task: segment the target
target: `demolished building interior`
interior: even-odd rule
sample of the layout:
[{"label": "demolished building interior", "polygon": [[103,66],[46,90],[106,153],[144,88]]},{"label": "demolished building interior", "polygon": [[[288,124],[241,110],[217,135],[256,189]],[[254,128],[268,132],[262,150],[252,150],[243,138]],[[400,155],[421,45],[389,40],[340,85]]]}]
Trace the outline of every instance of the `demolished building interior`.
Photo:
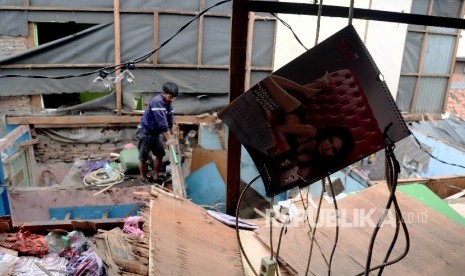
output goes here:
[{"label": "demolished building interior", "polygon": [[[465,246],[465,220],[443,201],[461,203],[465,182],[461,176],[432,179],[403,179],[395,201],[405,218],[408,235],[399,234],[400,222],[390,212],[374,243],[373,225],[354,225],[362,209],[369,211],[374,223],[386,214],[385,202],[392,199],[388,179],[372,181],[352,167],[341,178],[354,175],[364,189],[342,200],[324,190],[324,181],[313,191],[302,189],[291,198],[289,193],[268,198],[260,179],[247,191],[258,173],[246,151],[234,134],[218,118],[216,113],[273,71],[277,19],[275,13],[336,17],[465,29],[465,19],[355,8],[321,5],[267,1],[164,1],[83,1],[79,3],[12,1],[0,2],[0,30],[9,29],[33,44],[35,40],[29,29],[42,27],[27,22],[47,23],[52,13],[56,22],[71,22],[79,29],[8,56],[0,56],[0,107],[2,115],[0,178],[0,214],[0,275],[31,275],[37,271],[52,275],[87,275],[69,271],[70,263],[83,253],[108,275],[298,275],[333,273],[337,275],[367,275],[374,273],[420,275],[461,275],[465,264],[461,255]],[[139,173],[135,130],[149,100],[167,79],[178,83],[183,90],[176,102],[175,130],[178,145],[168,149],[163,168],[168,180],[162,185],[141,185],[138,180]],[[279,200],[307,213],[289,222],[289,207],[278,209],[270,216],[270,211]],[[317,226],[320,208],[331,211],[323,215],[335,219],[336,225]],[[428,203],[414,197],[415,192],[431,199]],[[346,216],[344,221],[337,221],[340,209]],[[30,241],[34,249],[17,246]],[[321,195],[319,202],[314,202],[313,192]],[[120,80],[109,84],[108,79],[113,76]],[[21,259],[24,255],[35,259]]]}]

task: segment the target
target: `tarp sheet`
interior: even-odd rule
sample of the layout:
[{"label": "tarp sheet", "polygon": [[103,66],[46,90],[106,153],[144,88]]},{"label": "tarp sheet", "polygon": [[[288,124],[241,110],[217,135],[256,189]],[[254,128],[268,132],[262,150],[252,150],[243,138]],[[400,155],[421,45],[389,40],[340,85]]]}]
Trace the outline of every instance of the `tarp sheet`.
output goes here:
[{"label": "tarp sheet", "polygon": [[[69,11],[29,11],[8,11],[6,16],[0,15],[0,35],[19,35],[24,36],[27,31],[27,22],[73,22],[97,25],[78,33],[56,40],[16,55],[0,57],[0,65],[40,65],[33,68],[0,68],[0,75],[53,76],[69,75],[74,76],[94,72],[86,76],[60,79],[15,77],[6,79],[0,79],[0,92],[2,96],[10,96],[115,91],[114,85],[108,88],[98,81],[94,82],[102,65],[112,66],[115,62],[113,12]],[[195,21],[156,53],[136,65],[136,69],[132,71],[136,82],[132,84],[123,81],[122,101],[124,110],[132,110],[135,105],[133,100],[143,94],[161,91],[162,83],[169,81],[177,83],[181,93],[175,105],[175,114],[197,114],[219,109],[229,103],[229,80],[230,18],[222,16],[206,16],[202,25],[202,35],[199,36],[199,21]],[[159,13],[157,31],[154,26],[154,12],[122,13],[120,17],[121,35],[121,59],[124,64],[148,54],[176,33],[183,25],[193,18],[191,14]],[[275,21],[260,20],[255,23],[252,56],[251,86],[270,73],[262,68],[272,68],[274,47]],[[120,8],[154,9],[199,10],[198,1],[177,1],[123,1]],[[70,3],[59,1],[32,1],[29,6],[60,6],[112,7],[111,1],[74,1]],[[98,101],[85,103],[66,110],[116,110],[116,102],[114,93]],[[230,12],[230,3],[212,9],[212,12]],[[155,56],[163,67],[156,68],[146,65],[152,65]],[[14,1],[0,1],[0,5],[15,5]],[[206,1],[205,7],[212,5],[218,1]],[[159,42],[154,47],[155,33]],[[198,38],[202,39],[201,48],[198,47]],[[200,67],[199,64],[211,67]],[[148,94],[147,99],[153,96]],[[143,5],[138,7],[136,3]]]}]

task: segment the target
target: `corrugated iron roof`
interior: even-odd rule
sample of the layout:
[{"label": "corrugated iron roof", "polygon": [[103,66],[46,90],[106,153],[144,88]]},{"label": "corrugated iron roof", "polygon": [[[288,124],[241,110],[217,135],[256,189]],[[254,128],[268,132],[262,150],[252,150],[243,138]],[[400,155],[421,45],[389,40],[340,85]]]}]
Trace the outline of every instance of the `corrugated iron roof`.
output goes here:
[{"label": "corrugated iron roof", "polygon": [[410,124],[411,130],[416,130],[430,137],[450,145],[463,151],[465,151],[465,122],[453,116],[450,118],[437,121],[424,121],[414,122]]}]

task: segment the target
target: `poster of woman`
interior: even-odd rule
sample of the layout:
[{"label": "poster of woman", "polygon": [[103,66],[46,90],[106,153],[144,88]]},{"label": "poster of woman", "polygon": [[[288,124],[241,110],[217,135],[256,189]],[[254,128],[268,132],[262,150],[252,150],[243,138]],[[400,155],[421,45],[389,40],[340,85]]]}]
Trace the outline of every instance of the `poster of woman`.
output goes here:
[{"label": "poster of woman", "polygon": [[[220,112],[220,118],[226,123],[248,151],[255,163],[266,186],[267,195],[271,196],[297,186],[306,186],[371,154],[385,147],[383,136],[385,134],[394,142],[401,140],[410,134],[385,83],[379,80],[379,72],[371,57],[352,26],[348,26],[259,82]],[[383,133],[390,124],[388,133]]]}]

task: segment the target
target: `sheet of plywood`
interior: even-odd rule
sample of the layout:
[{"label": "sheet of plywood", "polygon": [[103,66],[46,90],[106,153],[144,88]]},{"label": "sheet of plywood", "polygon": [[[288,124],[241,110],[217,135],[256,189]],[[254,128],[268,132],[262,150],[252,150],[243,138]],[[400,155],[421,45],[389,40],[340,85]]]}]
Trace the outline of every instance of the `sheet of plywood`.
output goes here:
[{"label": "sheet of plywood", "polygon": [[[410,250],[406,257],[396,264],[386,267],[384,271],[385,275],[461,275],[465,262],[460,256],[465,250],[465,228],[450,220],[441,214],[404,194],[397,192],[397,199],[408,226],[410,241]],[[332,272],[336,275],[354,275],[364,271],[371,236],[378,219],[381,215],[389,196],[389,192],[385,185],[379,184],[351,196],[338,201],[338,206],[341,216],[338,242],[335,255],[332,264]],[[306,265],[308,260],[310,240],[308,236],[309,227],[302,223],[288,228],[288,233],[283,237],[280,256],[301,274],[305,274]],[[394,235],[394,213],[389,213],[387,222],[380,230],[375,241],[371,266],[381,263]],[[323,217],[317,231],[316,237],[322,248],[323,253],[328,257],[334,244],[335,230],[334,218],[327,218]],[[322,261],[316,247],[314,247],[309,271],[317,275],[327,274],[328,268]],[[401,230],[395,247],[391,255],[391,260],[403,253],[406,243],[405,237]],[[263,228],[256,231],[263,242],[269,244],[269,229]],[[328,204],[323,204],[322,214],[330,214],[333,206]],[[279,233],[279,228],[275,228],[272,241],[276,246]]]},{"label": "sheet of plywood", "polygon": [[226,150],[211,150],[198,147],[192,151],[192,155],[191,168],[191,172],[193,172],[206,164],[211,162],[215,163],[216,167],[217,167],[224,182],[226,183],[227,171],[227,154]]},{"label": "sheet of plywood", "polygon": [[243,270],[239,246],[234,229],[225,225],[208,215],[205,209],[194,204],[186,199],[176,196],[153,186],[152,191],[150,228],[150,252],[149,275],[205,275],[243,275]]}]

